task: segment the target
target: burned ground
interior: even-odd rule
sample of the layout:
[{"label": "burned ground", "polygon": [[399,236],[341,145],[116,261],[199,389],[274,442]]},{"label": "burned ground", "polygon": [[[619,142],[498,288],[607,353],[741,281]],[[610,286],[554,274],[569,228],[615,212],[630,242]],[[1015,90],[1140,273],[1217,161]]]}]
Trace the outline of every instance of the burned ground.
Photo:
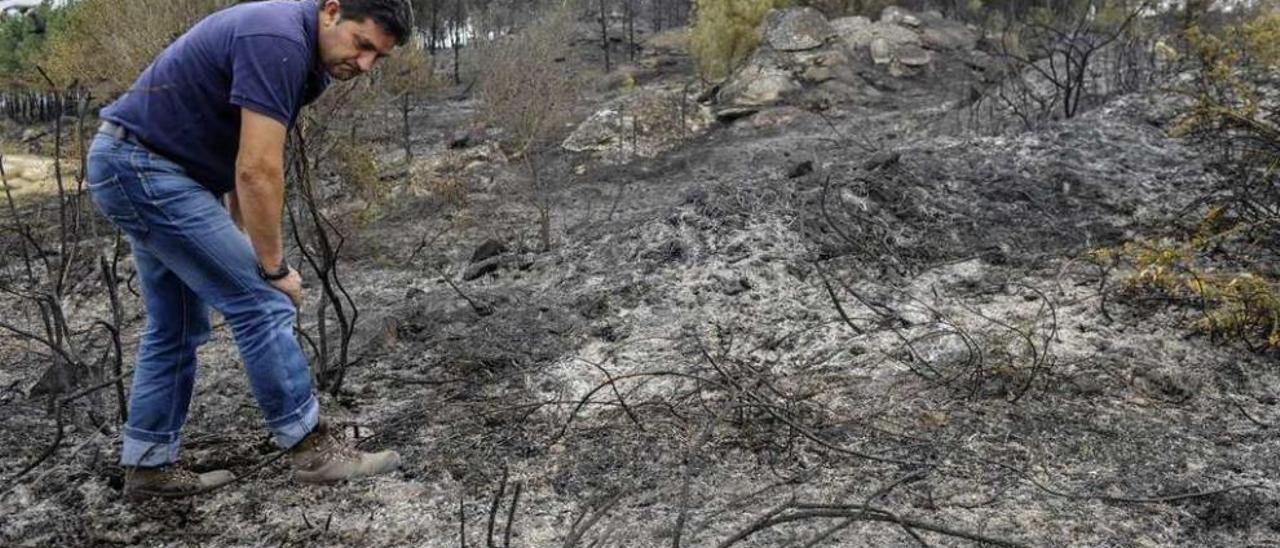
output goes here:
[{"label": "burned ground", "polygon": [[[468,171],[466,202],[444,204],[438,194],[403,188],[376,218],[352,227],[346,278],[363,315],[355,365],[343,393],[324,397],[326,413],[363,447],[398,449],[407,464],[392,476],[320,488],[293,483],[283,461],[259,465],[273,456],[227,330],[220,326],[205,349],[182,458],[198,470],[229,467],[249,478],[199,498],[142,503],[122,500],[117,429],[92,427],[113,409],[105,392],[71,407],[61,448],[31,474],[0,486],[0,540],[13,545],[482,545],[509,545],[704,546],[911,546],[917,534],[932,545],[1121,546],[1271,546],[1280,535],[1280,505],[1275,496],[1280,445],[1268,425],[1280,420],[1274,359],[1189,333],[1182,310],[1111,295],[1117,282],[1085,258],[1089,250],[1195,221],[1200,191],[1214,183],[1197,150],[1167,135],[1165,108],[1174,97],[1153,92],[1120,97],[1094,111],[1029,132],[990,138],[939,129],[937,112],[775,108],[717,127],[656,157],[619,165],[564,152],[553,250],[535,250],[535,211],[508,197],[519,178],[497,160]],[[46,399],[31,393],[50,360],[14,338],[4,338],[0,387],[0,478],[10,478],[52,444],[55,430]],[[414,110],[422,163],[449,153],[446,141],[475,104],[440,100]],[[465,281],[473,251],[492,238],[507,244],[486,273]],[[138,298],[123,291],[130,345],[142,327]],[[88,288],[68,306],[88,318],[105,312]],[[381,145],[391,157],[397,144],[389,135]]]}]

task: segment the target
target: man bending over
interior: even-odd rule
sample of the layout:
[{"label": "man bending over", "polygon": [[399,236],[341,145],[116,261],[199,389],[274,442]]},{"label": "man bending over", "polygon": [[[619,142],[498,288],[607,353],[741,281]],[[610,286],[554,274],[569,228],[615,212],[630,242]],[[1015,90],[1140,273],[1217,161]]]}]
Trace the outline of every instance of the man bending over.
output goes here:
[{"label": "man bending over", "polygon": [[125,95],[101,111],[102,124],[88,155],[87,179],[94,204],[129,238],[148,320],[139,344],[121,456],[126,472],[126,493],[135,496],[173,495],[200,491],[234,479],[226,470],[195,475],[175,464],[196,373],[196,350],[209,336],[208,307],[219,310],[232,330],[254,394],[277,444],[287,449],[298,480],[321,483],[390,472],[400,465],[396,452],[362,453],[335,438],[321,419],[306,360],[292,330],[302,294],[301,277],[285,260],[282,237],[285,138],[303,106],[315,101],[333,78],[346,81],[371,70],[376,62],[407,41],[413,25],[408,0],[273,0],[237,5],[206,17],[161,53]]}]

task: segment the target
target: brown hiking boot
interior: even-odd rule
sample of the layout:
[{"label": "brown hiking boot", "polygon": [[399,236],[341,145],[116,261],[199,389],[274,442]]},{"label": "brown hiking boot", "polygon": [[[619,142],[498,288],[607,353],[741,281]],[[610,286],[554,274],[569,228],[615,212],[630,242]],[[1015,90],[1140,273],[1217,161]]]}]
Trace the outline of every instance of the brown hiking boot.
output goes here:
[{"label": "brown hiking boot", "polygon": [[384,451],[376,453],[362,452],[339,440],[331,431],[326,423],[321,421],[314,430],[290,450],[289,455],[298,480],[307,483],[329,483],[387,473],[399,468],[401,460],[395,451]]},{"label": "brown hiking boot", "polygon": [[224,485],[235,480],[235,476],[227,470],[219,470],[198,474],[176,465],[154,468],[126,467],[124,492],[126,496],[135,499],[143,499],[151,497],[177,497],[193,495]]}]

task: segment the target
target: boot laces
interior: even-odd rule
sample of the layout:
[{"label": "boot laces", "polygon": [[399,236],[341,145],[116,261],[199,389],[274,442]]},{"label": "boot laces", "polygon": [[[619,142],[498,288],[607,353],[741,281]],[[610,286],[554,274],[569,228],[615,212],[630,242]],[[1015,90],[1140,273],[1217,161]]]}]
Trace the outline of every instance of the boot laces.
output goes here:
[{"label": "boot laces", "polygon": [[325,463],[353,463],[360,461],[360,452],[348,445],[331,432],[326,431],[318,441],[317,452],[320,460]]},{"label": "boot laces", "polygon": [[188,469],[180,467],[175,467],[167,473],[169,477],[165,478],[174,483],[191,484],[199,484],[200,480],[199,475]]}]

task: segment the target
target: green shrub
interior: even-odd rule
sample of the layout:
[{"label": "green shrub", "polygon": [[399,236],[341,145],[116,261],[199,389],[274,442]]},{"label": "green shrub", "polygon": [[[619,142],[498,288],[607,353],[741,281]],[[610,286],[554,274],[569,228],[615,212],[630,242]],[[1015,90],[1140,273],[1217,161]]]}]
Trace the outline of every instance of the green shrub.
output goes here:
[{"label": "green shrub", "polygon": [[1188,136],[1206,147],[1222,170],[1228,183],[1215,198],[1220,203],[1228,204],[1249,221],[1262,221],[1280,230],[1280,196],[1273,191],[1279,181],[1276,159],[1280,152],[1280,108],[1263,98],[1280,60],[1280,13],[1273,12],[1256,17],[1242,25],[1232,25],[1217,36],[1193,26],[1186,34],[1196,62],[1194,84],[1187,91],[1195,100],[1194,107],[1184,114],[1174,129],[1175,135]]},{"label": "green shrub", "polygon": [[375,219],[382,214],[382,210],[387,201],[391,188],[391,183],[380,178],[380,167],[377,159],[377,150],[368,142],[353,142],[346,140],[336,142],[333,153],[338,175],[344,187],[349,189],[364,203],[364,207],[356,214],[355,222],[364,223]]},{"label": "green shrub", "polygon": [[18,84],[34,82],[37,75],[33,65],[40,59],[48,36],[59,33],[65,25],[65,10],[53,8],[47,4],[36,8],[31,15],[12,17],[0,21],[0,83]]},{"label": "green shrub", "polygon": [[706,79],[716,81],[726,77],[755,50],[761,40],[757,29],[769,10],[790,4],[790,0],[697,0],[690,47],[701,75]]},{"label": "green shrub", "polygon": [[1232,253],[1235,260],[1225,261],[1221,252],[1253,238],[1251,231],[1255,226],[1238,224],[1239,219],[1227,218],[1224,207],[1212,208],[1191,236],[1182,239],[1138,240],[1116,247],[1094,250],[1089,257],[1095,262],[1120,271],[1125,296],[1155,295],[1198,310],[1199,316],[1188,326],[1215,339],[1241,342],[1255,350],[1280,347],[1280,284],[1265,263],[1248,260],[1244,253]]},{"label": "green shrub", "polygon": [[1226,25],[1221,32],[1211,33],[1192,23],[1186,34],[1195,81],[1186,91],[1194,100],[1193,106],[1176,122],[1173,133],[1199,143],[1224,182],[1202,201],[1211,205],[1207,216],[1192,233],[1183,238],[1134,242],[1094,252],[1093,258],[1102,264],[1122,269],[1126,292],[1160,296],[1200,313],[1190,326],[1217,339],[1242,342],[1254,350],[1280,348],[1280,276],[1276,272],[1274,242],[1280,232],[1280,197],[1273,191],[1279,179],[1276,160],[1280,152],[1280,111],[1263,99],[1262,90],[1280,58],[1280,13],[1263,13],[1240,24]]}]

